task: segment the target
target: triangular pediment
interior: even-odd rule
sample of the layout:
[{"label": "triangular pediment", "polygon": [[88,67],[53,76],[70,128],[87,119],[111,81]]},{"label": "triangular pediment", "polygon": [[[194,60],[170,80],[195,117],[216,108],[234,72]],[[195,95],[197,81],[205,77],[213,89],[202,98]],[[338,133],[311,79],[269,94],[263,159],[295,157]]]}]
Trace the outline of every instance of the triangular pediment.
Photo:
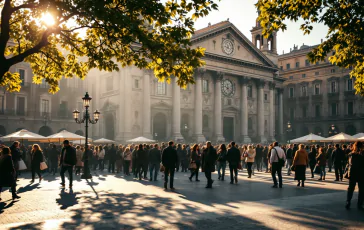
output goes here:
[{"label": "triangular pediment", "polygon": [[205,51],[206,57],[212,56],[225,57],[227,59],[231,59],[243,61],[249,63],[253,63],[258,65],[262,65],[267,67],[271,67],[275,68],[274,63],[259,50],[253,44],[249,39],[236,28],[233,24],[228,21],[222,22],[196,31],[191,40],[194,47],[200,46],[206,49]]}]

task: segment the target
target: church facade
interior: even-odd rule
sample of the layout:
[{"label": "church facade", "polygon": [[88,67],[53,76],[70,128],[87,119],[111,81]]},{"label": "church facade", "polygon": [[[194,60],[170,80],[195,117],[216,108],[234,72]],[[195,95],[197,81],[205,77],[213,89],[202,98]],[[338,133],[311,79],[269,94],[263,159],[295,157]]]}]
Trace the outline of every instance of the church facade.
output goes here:
[{"label": "church facade", "polygon": [[87,80],[89,92],[93,98],[91,108],[101,110],[102,118],[99,123],[92,128],[92,134],[93,138],[104,137],[123,143],[130,139],[141,136],[161,141],[172,139],[181,142],[202,142],[208,139],[215,142],[234,141],[244,143],[273,141],[283,135],[282,79],[278,76],[276,44],[276,39],[275,35],[267,39],[263,38],[259,24],[252,29],[252,42],[248,39],[229,21],[224,21],[196,31],[192,39],[193,46],[206,48],[204,60],[207,64],[195,72],[195,84],[188,85],[186,89],[180,88],[172,77],[171,84],[160,82],[154,76],[152,71],[139,69],[135,67],[122,68],[119,72],[91,72]]}]

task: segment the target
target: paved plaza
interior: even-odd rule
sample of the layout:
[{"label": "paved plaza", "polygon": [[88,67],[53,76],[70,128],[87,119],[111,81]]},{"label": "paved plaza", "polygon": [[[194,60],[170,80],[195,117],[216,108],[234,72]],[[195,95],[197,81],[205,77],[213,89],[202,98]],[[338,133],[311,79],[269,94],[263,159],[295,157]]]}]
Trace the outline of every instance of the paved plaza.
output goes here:
[{"label": "paved plaza", "polygon": [[334,183],[333,173],[329,173],[325,182],[319,182],[316,178],[307,180],[305,188],[296,187],[296,183],[291,176],[284,176],[284,189],[273,189],[270,174],[261,172],[256,172],[252,179],[248,179],[245,171],[239,173],[239,182],[236,186],[229,184],[229,180],[217,181],[217,174],[213,174],[214,184],[214,189],[205,189],[206,181],[204,176],[200,173],[201,182],[189,182],[187,173],[176,173],[175,192],[163,190],[161,176],[157,182],[139,181],[132,178],[97,171],[91,181],[82,180],[77,175],[71,192],[67,187],[64,191],[59,186],[60,177],[45,174],[44,181],[30,185],[29,174],[22,175],[18,187],[18,193],[22,198],[15,202],[11,202],[11,194],[7,191],[2,194],[3,201],[0,205],[0,229],[207,229],[211,230],[216,229],[364,229],[364,212],[356,210],[357,193],[354,194],[353,207],[348,212],[344,208],[347,186],[347,182]]}]

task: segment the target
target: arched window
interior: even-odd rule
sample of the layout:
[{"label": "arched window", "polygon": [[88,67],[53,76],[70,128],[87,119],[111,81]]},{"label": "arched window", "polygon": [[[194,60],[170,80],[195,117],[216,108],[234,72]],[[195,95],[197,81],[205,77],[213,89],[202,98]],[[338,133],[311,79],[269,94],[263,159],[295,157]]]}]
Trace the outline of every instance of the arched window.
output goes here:
[{"label": "arched window", "polygon": [[157,95],[166,95],[166,82],[157,82]]}]

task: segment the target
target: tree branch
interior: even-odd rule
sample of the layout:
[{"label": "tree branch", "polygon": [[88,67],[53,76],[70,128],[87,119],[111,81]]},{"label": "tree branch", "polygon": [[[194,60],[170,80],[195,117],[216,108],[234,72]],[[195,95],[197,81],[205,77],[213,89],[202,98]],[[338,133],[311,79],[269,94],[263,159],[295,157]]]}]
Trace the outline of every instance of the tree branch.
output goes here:
[{"label": "tree branch", "polygon": [[2,11],[1,12],[1,23],[0,28],[1,32],[0,37],[0,52],[1,58],[2,60],[6,59],[5,54],[5,49],[8,41],[10,37],[9,32],[10,34],[10,25],[9,23],[11,18],[12,10],[11,3],[10,5],[11,0],[5,0]]},{"label": "tree branch", "polygon": [[36,8],[40,5],[39,4],[33,3],[26,3],[28,4],[23,4],[12,8],[12,12],[14,12],[20,9],[31,8]]}]

